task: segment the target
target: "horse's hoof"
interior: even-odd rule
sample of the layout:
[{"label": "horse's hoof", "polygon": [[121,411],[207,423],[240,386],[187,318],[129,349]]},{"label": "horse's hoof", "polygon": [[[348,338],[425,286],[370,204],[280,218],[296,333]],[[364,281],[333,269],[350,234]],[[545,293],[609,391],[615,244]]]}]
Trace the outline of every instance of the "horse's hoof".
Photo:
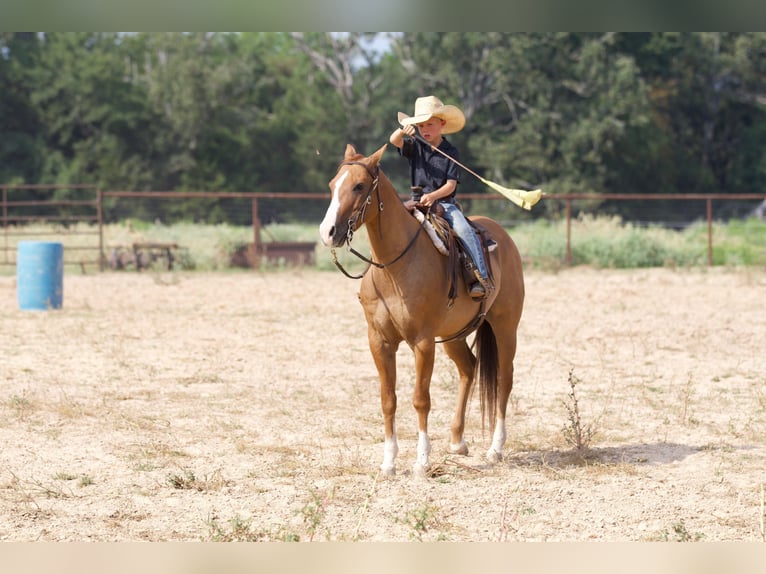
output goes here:
[{"label": "horse's hoof", "polygon": [[428,477],[429,466],[425,466],[420,464],[415,464],[413,467],[413,477],[420,479],[424,479]]},{"label": "horse's hoof", "polygon": [[466,443],[463,439],[459,444],[450,444],[450,453],[453,454],[464,455],[468,455],[468,448]]},{"label": "horse's hoof", "polygon": [[381,470],[381,476],[386,477],[394,477],[396,474],[395,466],[385,466],[381,465],[380,472]]},{"label": "horse's hoof", "polygon": [[491,448],[487,451],[486,456],[487,460],[492,463],[497,463],[502,462],[503,458],[503,454],[499,452],[494,449],[495,448]]},{"label": "horse's hoof", "polygon": [[412,475],[416,478],[428,478],[428,471],[432,469],[430,464],[426,465],[415,463],[412,467]]}]

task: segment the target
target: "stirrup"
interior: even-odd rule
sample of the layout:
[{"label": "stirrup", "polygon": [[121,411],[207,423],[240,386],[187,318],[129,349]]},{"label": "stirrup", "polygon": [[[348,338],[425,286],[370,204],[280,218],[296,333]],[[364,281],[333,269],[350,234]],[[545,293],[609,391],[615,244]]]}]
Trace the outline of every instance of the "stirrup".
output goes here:
[{"label": "stirrup", "polygon": [[482,278],[479,273],[478,270],[474,269],[474,274],[478,282],[473,283],[469,288],[469,294],[473,300],[482,300],[487,298],[494,289],[494,286],[489,278]]},{"label": "stirrup", "polygon": [[479,282],[473,284],[470,288],[469,293],[470,297],[475,300],[481,300],[486,298],[487,294],[485,287]]}]

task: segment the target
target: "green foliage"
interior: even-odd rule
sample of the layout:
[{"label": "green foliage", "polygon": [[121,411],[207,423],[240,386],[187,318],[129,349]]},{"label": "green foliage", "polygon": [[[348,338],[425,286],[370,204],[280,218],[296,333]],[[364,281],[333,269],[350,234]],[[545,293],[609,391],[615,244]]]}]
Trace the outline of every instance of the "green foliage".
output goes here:
[{"label": "green foliage", "polygon": [[573,264],[588,264],[604,268],[631,268],[669,266],[687,266],[704,262],[704,250],[697,253],[686,249],[681,237],[674,231],[656,227],[641,228],[628,224],[624,224],[617,218],[603,218],[581,217],[574,226],[572,245],[572,254]]},{"label": "green foliage", "polygon": [[[766,33],[367,33],[5,33],[0,33],[0,183],[96,183],[107,189],[291,192],[324,190],[348,142],[367,155],[386,143],[396,124],[396,111],[410,111],[416,96],[433,93],[466,111],[467,127],[452,137],[465,163],[486,178],[508,187],[543,187],[547,193],[578,192],[757,192],[766,186],[766,115],[764,110]],[[700,215],[704,205],[620,203],[607,206],[608,211],[629,220],[691,221]],[[654,265],[669,254],[631,237],[623,250],[649,252],[648,259],[622,262],[604,245],[580,246],[604,265]],[[216,205],[191,199],[177,202],[171,220],[227,221]],[[320,207],[277,200],[280,221],[316,220]],[[406,165],[391,152],[384,157],[384,168],[399,190],[409,186]],[[547,203],[534,212],[514,215],[527,220],[555,215]],[[465,173],[461,191],[484,192],[482,184]],[[577,208],[589,214],[602,207],[597,201]],[[743,262],[758,255],[743,248],[738,256]],[[117,218],[138,217],[145,213],[120,213]],[[383,38],[382,50],[372,47]]]},{"label": "green foliage", "polygon": [[[641,227],[622,222],[619,218],[582,216],[571,223],[573,265],[589,265],[600,268],[675,267],[703,266],[707,264],[707,226],[701,224],[679,231],[654,227]],[[252,229],[240,226],[181,223],[172,225],[140,224],[106,226],[107,244],[129,243],[137,232],[144,241],[175,242],[187,247],[199,270],[227,268],[230,255],[237,247],[252,241]],[[751,220],[714,225],[714,265],[766,265],[766,222]],[[509,231],[528,265],[545,269],[557,269],[564,265],[566,256],[566,223],[540,220],[512,227]],[[317,226],[313,224],[269,224],[261,229],[263,241],[313,241],[317,239]],[[364,269],[365,265],[344,247],[336,250],[340,263],[350,271],[356,273]],[[317,267],[326,270],[334,270],[329,248],[317,245]],[[354,238],[354,249],[364,254],[370,253],[366,233],[363,228]]]},{"label": "green foliage", "polygon": [[755,218],[744,220],[732,220],[725,225],[714,225],[714,232],[713,261],[715,265],[756,265],[761,266],[766,265],[766,222]]},{"label": "green foliage", "polygon": [[[664,266],[675,267],[684,267],[707,264],[707,237],[705,228],[694,226],[684,231],[675,231],[654,226],[642,227],[623,222],[619,217],[595,217],[583,215],[572,221],[571,234],[572,264],[577,265],[589,265],[601,268],[631,268]],[[566,260],[566,222],[537,222],[533,224],[518,226],[510,231],[524,257],[530,261],[531,265],[545,268],[558,267]]]},{"label": "green foliage", "polygon": [[[652,227],[639,227],[614,217],[582,216],[572,222],[571,232],[573,264],[600,268],[669,267],[707,266],[707,225],[695,224],[681,231]],[[227,224],[204,224],[181,222],[168,225],[156,222],[130,220],[104,226],[104,244],[107,257],[116,246],[128,246],[135,242],[177,243],[189,257],[183,268],[202,271],[231,269],[232,254],[254,240],[252,227]],[[727,224],[715,223],[713,231],[713,265],[744,266],[766,266],[766,222],[754,219],[743,221],[732,221]],[[520,224],[508,229],[519,249],[527,267],[558,271],[566,263],[566,224],[562,221],[538,220]],[[319,243],[317,236],[317,224],[275,223],[261,227],[262,241],[316,241],[316,269],[335,271],[330,250]],[[335,250],[339,261],[350,273],[360,273],[367,265],[343,247]],[[75,225],[69,230],[77,234],[67,237],[67,246],[92,245],[92,229],[85,225]],[[60,231],[41,225],[29,225],[26,230],[42,240],[61,240]],[[361,253],[370,254],[366,231],[363,227],[354,237],[354,248]],[[5,267],[0,273],[13,272],[13,268]],[[14,250],[13,237],[8,247]]]}]

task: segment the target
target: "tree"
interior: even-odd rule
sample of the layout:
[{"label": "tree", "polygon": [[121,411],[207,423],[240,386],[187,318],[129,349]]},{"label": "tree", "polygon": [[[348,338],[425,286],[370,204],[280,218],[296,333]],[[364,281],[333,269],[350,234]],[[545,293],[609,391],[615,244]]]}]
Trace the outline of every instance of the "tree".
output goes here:
[{"label": "tree", "polygon": [[59,183],[94,183],[104,186],[120,185],[139,189],[152,179],[147,169],[150,145],[153,140],[156,118],[145,104],[145,95],[130,82],[131,62],[129,41],[115,34],[56,33],[43,36],[38,66],[34,70],[34,88],[32,100],[45,127],[45,137],[48,150],[41,176],[41,180]]},{"label": "tree", "polygon": [[[636,132],[619,151],[625,157],[632,157],[634,163],[620,162],[614,171],[616,181],[625,181],[626,174],[633,174],[636,182],[647,182],[643,187],[639,183],[637,191],[718,193],[758,191],[764,185],[764,143],[764,111],[766,88],[763,60],[765,53],[765,38],[763,33],[657,33],[649,35],[623,35],[622,46],[632,53],[649,88],[652,116],[651,126]],[[704,214],[704,204],[685,203],[665,206],[665,218],[687,220]]]},{"label": "tree", "polygon": [[456,34],[426,33],[406,36],[397,47],[405,67],[419,74],[421,91],[441,91],[443,100],[453,96],[464,109],[468,121],[462,136],[462,154],[486,177],[503,185],[526,188],[543,186],[548,193],[605,191],[609,170],[603,159],[623,138],[630,127],[646,122],[648,109],[645,91],[639,71],[632,58],[614,49],[615,36],[611,34]]},{"label": "tree", "polygon": [[39,181],[41,169],[45,154],[43,124],[31,102],[32,84],[30,80],[30,70],[34,69],[38,55],[38,40],[34,33],[14,33],[0,32],[0,115],[0,183],[35,183]]}]

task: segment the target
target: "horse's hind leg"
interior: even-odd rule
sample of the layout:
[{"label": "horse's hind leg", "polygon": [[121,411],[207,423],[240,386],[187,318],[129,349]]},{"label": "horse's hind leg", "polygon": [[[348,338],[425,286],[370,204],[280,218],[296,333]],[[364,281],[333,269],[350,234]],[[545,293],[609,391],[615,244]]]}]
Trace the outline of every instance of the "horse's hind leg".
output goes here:
[{"label": "horse's hind leg", "polygon": [[506,441],[506,421],[507,407],[513,386],[514,366],[517,339],[515,330],[508,329],[505,333],[498,336],[497,341],[499,351],[498,356],[495,426],[491,445],[486,454],[487,459],[492,462],[501,462],[503,457],[503,448]]},{"label": "horse's hind leg", "polygon": [[464,438],[465,418],[468,400],[473,382],[475,358],[465,340],[445,342],[444,347],[447,354],[456,365],[459,376],[459,387],[456,407],[451,426],[451,435],[450,452],[455,454],[468,455],[468,448]]}]

